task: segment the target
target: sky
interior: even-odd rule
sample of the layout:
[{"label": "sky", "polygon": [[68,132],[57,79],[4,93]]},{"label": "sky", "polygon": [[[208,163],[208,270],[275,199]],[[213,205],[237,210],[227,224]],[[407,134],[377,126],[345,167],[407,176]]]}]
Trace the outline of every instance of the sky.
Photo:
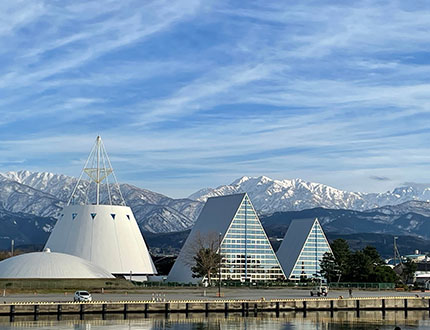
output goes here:
[{"label": "sky", "polygon": [[174,197],[185,197],[201,188],[227,184],[242,176],[266,176],[276,179],[299,178],[351,191],[383,192],[407,182],[430,183],[430,1],[251,1],[174,0],[142,1],[123,0],[69,1],[0,1],[0,171],[31,170],[78,176],[97,135],[101,135],[119,181],[129,183]]}]

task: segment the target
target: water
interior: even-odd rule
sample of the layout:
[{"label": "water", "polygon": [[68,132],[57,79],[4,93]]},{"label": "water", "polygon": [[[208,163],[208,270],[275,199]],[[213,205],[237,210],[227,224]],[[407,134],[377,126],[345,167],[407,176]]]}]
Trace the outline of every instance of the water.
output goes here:
[{"label": "water", "polygon": [[98,329],[105,330],[156,330],[160,329],[179,330],[228,330],[232,329],[247,330],[265,329],[270,330],[347,330],[351,329],[376,330],[392,330],[398,325],[402,330],[409,329],[430,329],[430,319],[428,311],[410,311],[406,314],[400,311],[387,312],[384,316],[381,311],[362,311],[358,318],[355,312],[336,312],[332,314],[328,312],[309,312],[305,314],[296,312],[281,313],[278,318],[275,313],[264,313],[243,317],[239,314],[232,313],[227,316],[223,314],[211,314],[207,317],[203,314],[189,314],[187,318],[186,314],[172,314],[167,317],[163,315],[149,315],[148,319],[139,314],[129,314],[125,316],[121,314],[93,315],[84,315],[85,319],[81,320],[79,315],[62,315],[61,320],[57,320],[57,315],[39,316],[37,321],[28,316],[17,316],[11,323],[8,317],[0,317],[0,330],[13,329],[64,330],[68,329],[81,330],[94,330]]}]

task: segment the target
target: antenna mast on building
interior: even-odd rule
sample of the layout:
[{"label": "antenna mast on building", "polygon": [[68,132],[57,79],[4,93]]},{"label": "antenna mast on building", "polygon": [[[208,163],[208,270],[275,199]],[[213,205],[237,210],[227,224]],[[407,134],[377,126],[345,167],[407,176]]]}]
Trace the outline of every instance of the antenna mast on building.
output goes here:
[{"label": "antenna mast on building", "polygon": [[[103,143],[101,137],[97,136],[96,141],[91,151],[79,178],[78,181],[73,190],[67,205],[69,205],[74,201],[75,195],[84,195],[86,203],[89,203],[89,195],[91,192],[91,188],[92,183],[95,183],[95,204],[99,205],[101,201],[101,187],[103,187],[102,182],[106,180],[105,186],[107,191],[107,195],[109,200],[109,204],[113,206],[113,201],[115,197],[112,193],[108,178],[111,173],[115,182],[113,186],[118,192],[120,201],[119,205],[125,205],[125,201],[121,192],[119,184],[117,180],[108,156]],[[85,172],[91,180],[89,182],[85,182],[82,177]]]}]

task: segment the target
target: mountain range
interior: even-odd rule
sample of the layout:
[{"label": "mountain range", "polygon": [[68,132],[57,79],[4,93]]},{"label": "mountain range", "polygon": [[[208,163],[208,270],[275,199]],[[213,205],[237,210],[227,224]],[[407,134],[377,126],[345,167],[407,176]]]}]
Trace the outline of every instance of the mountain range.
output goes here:
[{"label": "mountain range", "polygon": [[[56,217],[61,209],[67,202],[78,180],[77,178],[44,172],[19,171],[0,174],[0,208],[13,213],[22,213],[42,217]],[[120,184],[120,188],[127,205],[131,207],[141,229],[145,231],[158,232],[164,232],[184,230],[192,226],[203,204],[201,202],[188,199],[173,199],[157,193],[128,184]],[[78,195],[82,193],[88,185],[88,181],[83,180],[78,188]],[[90,186],[89,195],[94,194],[95,186]],[[102,197],[102,202],[107,202],[107,197],[105,193]],[[119,194],[113,194],[113,199],[119,199]],[[111,190],[115,192],[115,188],[111,183]]]},{"label": "mountain range", "polygon": [[369,233],[394,235],[413,236],[428,240],[430,240],[430,202],[410,201],[398,205],[390,206],[386,206],[365,211],[361,211],[338,209],[315,208],[300,211],[278,212],[265,216],[261,216],[261,221],[269,236],[281,238],[285,235],[286,231],[292,220],[311,218],[318,218],[325,231],[327,232],[348,235],[346,234]]},{"label": "mountain range", "polygon": [[426,201],[430,201],[430,185],[416,184],[410,184],[396,188],[392,191],[381,193],[350,192],[334,188],[323,184],[305,181],[301,179],[296,179],[274,180],[265,176],[255,177],[249,177],[245,176],[228,185],[222,185],[216,188],[204,188],[189,196],[190,199],[204,202],[209,197],[224,195],[243,192],[247,192],[250,197],[255,208],[262,214],[269,214],[274,212],[287,211],[296,211],[318,207],[334,209],[345,209],[362,211],[389,205],[397,205],[411,200]]},{"label": "mountain range", "polygon": [[[142,232],[157,233],[179,232],[191,228],[207,197],[242,192],[248,193],[256,209],[266,222],[265,226],[285,230],[289,222],[283,220],[306,216],[319,217],[325,229],[331,232],[349,234],[364,232],[382,233],[397,235],[412,235],[428,239],[430,230],[430,205],[425,201],[430,200],[430,185],[409,185],[397,188],[390,192],[374,193],[346,192],[323,184],[308,182],[300,179],[286,180],[273,180],[264,176],[259,177],[243,177],[228,185],[203,189],[186,198],[176,199],[128,184],[119,184],[126,203],[132,208]],[[15,172],[0,173],[0,247],[13,238],[17,240],[16,244],[36,244],[45,239],[55,224],[55,218],[61,209],[67,202],[78,178],[44,172],[19,171]],[[84,180],[77,189],[79,196],[88,188],[88,182]],[[102,200],[106,202],[107,196],[102,194]],[[116,194],[113,199],[118,200],[120,195]]]}]

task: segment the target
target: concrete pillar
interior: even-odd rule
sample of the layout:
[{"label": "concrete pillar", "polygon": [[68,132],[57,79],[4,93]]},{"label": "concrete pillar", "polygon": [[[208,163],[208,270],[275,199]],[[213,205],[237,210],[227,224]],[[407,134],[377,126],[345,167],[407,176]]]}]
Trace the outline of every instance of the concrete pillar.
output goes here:
[{"label": "concrete pillar", "polygon": [[334,301],[332,300],[330,300],[330,317],[333,318],[334,316]]},{"label": "concrete pillar", "polygon": [[382,299],[381,303],[382,307],[381,306],[382,310],[382,318],[385,319],[386,313],[386,304],[385,299]]},{"label": "concrete pillar", "polygon": [[408,302],[406,298],[404,300],[404,310],[405,318],[407,318],[408,314]]},{"label": "concrete pillar", "polygon": [[358,318],[360,315],[360,300],[357,299],[356,302],[356,314]]}]

